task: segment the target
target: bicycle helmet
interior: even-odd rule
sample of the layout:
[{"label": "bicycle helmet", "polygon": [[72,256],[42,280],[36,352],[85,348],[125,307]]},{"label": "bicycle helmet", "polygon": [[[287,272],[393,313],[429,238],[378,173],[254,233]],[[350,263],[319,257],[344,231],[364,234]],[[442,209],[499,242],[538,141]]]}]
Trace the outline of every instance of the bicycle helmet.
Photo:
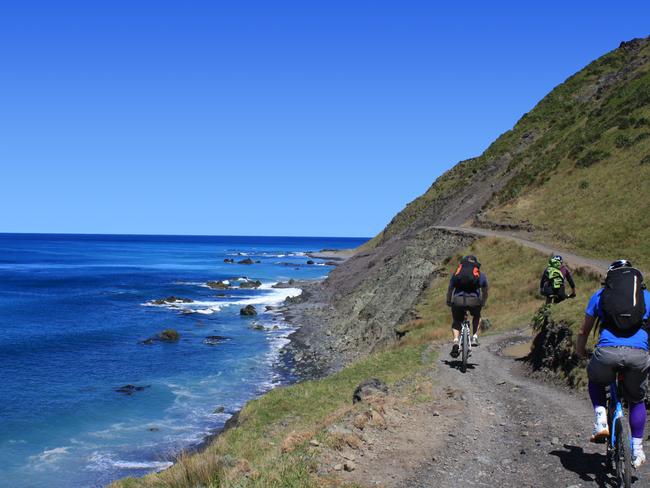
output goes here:
[{"label": "bicycle helmet", "polygon": [[480,268],[481,265],[478,259],[475,255],[467,255],[462,257],[460,262],[463,263],[470,263],[475,264]]},{"label": "bicycle helmet", "polygon": [[619,268],[626,267],[632,267],[632,263],[629,261],[625,259],[622,259],[612,262],[608,268],[608,272]]},{"label": "bicycle helmet", "polygon": [[563,264],[563,257],[560,255],[554,255],[552,259],[559,261],[560,264]]}]

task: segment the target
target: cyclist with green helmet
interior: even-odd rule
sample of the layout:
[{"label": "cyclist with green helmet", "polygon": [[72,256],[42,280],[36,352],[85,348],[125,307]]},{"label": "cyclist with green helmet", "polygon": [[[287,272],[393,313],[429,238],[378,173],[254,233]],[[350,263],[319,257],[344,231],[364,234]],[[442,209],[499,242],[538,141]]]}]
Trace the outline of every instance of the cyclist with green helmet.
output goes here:
[{"label": "cyclist with green helmet", "polygon": [[[575,283],[572,275],[569,269],[564,263],[562,256],[555,255],[550,258],[547,266],[542,275],[540,282],[540,294],[546,297],[546,303],[559,303],[569,297],[576,297]],[[572,290],[571,294],[567,296],[565,288],[565,282],[568,282]]]}]

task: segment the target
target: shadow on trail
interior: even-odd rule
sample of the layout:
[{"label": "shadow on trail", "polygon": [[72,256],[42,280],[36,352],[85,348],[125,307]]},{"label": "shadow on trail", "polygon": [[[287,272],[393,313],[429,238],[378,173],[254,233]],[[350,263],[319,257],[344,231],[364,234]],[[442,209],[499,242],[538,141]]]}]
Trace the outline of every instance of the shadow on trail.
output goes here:
[{"label": "shadow on trail", "polygon": [[[585,453],[582,447],[575,446],[564,444],[564,450],[553,450],[549,454],[558,457],[563,467],[568,470],[578,474],[583,481],[595,483],[599,487],[603,488],[608,487],[616,487],[617,484],[613,478],[609,476],[605,464],[606,458],[605,454],[595,453]],[[632,482],[636,481],[635,477]]]},{"label": "shadow on trail", "polygon": [[[442,362],[448,366],[453,369],[461,370],[462,362],[463,361],[455,359],[453,360],[442,360]],[[467,370],[472,370],[476,369],[477,363],[473,363],[469,362],[467,364]]]}]

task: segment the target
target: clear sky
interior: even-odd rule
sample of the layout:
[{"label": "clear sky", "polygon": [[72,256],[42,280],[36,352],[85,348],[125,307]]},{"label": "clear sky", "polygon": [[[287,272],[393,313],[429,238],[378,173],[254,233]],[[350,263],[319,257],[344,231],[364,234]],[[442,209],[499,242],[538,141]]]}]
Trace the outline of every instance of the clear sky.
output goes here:
[{"label": "clear sky", "polygon": [[650,35],[650,2],[548,1],[541,2],[327,1],[59,1],[2,2],[0,6],[0,232],[43,232],[371,236],[378,232],[404,205],[426,190],[435,178],[458,161],[481,153],[496,136],[507,130],[547,92],[583,66],[625,40]]}]

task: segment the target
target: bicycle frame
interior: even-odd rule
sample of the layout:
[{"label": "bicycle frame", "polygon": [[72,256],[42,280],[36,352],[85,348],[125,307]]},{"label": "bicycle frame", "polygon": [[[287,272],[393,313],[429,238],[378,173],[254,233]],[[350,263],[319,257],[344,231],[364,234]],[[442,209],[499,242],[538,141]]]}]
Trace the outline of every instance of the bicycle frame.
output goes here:
[{"label": "bicycle frame", "polygon": [[616,429],[614,428],[618,419],[624,419],[625,416],[622,403],[620,397],[620,393],[618,378],[609,385],[610,393],[610,401],[614,406],[614,411],[610,421],[610,438],[609,447],[614,450],[616,443]]}]

